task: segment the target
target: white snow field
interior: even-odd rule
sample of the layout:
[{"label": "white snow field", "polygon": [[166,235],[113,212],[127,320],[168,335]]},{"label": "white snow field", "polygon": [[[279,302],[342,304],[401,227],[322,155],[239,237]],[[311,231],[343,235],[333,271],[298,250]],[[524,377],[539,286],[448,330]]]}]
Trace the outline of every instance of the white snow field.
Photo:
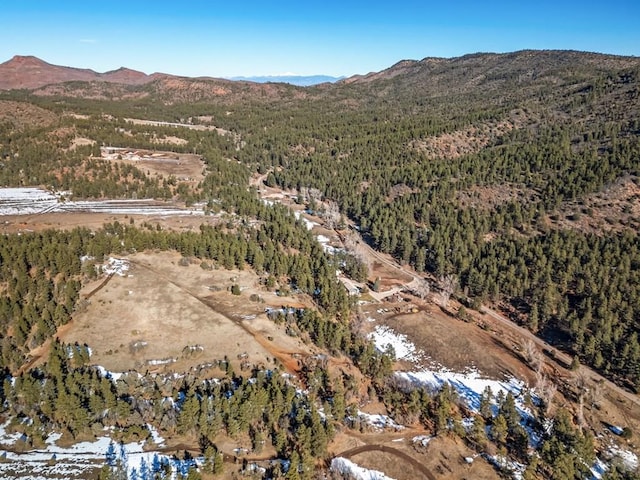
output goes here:
[{"label": "white snow field", "polygon": [[17,215],[29,215],[49,213],[78,212],[117,214],[169,216],[204,215],[203,208],[178,208],[166,203],[156,201],[151,199],[135,200],[107,200],[75,201],[65,200],[64,197],[68,192],[53,193],[36,187],[24,187],[22,188],[0,188],[0,216]]}]

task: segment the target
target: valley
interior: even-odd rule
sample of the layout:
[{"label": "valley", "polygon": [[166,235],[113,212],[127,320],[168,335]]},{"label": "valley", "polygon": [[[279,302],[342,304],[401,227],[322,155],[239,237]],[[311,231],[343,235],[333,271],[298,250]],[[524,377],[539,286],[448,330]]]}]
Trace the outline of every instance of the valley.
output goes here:
[{"label": "valley", "polygon": [[[383,72],[312,87],[138,75],[124,71],[100,84],[94,77],[0,92],[0,361],[5,375],[0,395],[0,471],[9,478],[344,478],[479,478],[636,478],[638,467],[640,352],[636,320],[640,285],[637,182],[640,147],[637,59],[568,52],[517,52],[503,55],[472,55],[450,60],[403,62]],[[20,58],[9,67],[49,68],[31,59]],[[76,73],[56,68],[51,77]]]}]

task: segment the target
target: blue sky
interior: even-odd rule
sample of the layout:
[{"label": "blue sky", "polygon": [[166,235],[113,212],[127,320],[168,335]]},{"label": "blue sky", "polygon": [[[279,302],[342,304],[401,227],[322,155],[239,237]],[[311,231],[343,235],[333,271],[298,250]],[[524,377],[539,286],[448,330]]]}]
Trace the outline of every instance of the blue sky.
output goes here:
[{"label": "blue sky", "polygon": [[229,1],[119,1],[59,1],[1,0],[0,5],[0,63],[16,55],[35,55],[50,63],[87,68],[102,72],[124,66],[150,73],[157,71],[181,75],[226,77],[244,75],[312,74],[349,75],[381,70],[403,59],[421,59],[425,57],[453,57],[476,52],[507,52],[524,49],[568,49],[640,56],[640,0],[621,0],[614,2],[543,0],[534,2],[504,1],[368,1]]}]

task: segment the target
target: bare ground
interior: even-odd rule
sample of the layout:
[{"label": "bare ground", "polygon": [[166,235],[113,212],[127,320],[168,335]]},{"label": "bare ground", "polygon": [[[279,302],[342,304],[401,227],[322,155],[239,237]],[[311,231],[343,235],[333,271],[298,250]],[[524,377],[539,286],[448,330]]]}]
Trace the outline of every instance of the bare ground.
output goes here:
[{"label": "bare ground", "polygon": [[134,224],[139,225],[145,222],[155,225],[159,225],[164,229],[179,231],[197,231],[201,224],[216,225],[220,220],[215,216],[204,216],[199,215],[187,216],[143,215],[135,215],[100,213],[66,212],[5,216],[0,217],[0,233],[15,233],[46,230],[48,229],[67,230],[79,227],[85,227],[96,230],[102,228],[105,224],[117,221],[121,223],[129,223],[133,220]]},{"label": "bare ground", "polygon": [[200,155],[177,153],[157,150],[141,152],[153,158],[143,157],[139,159],[113,158],[103,156],[103,158],[112,161],[131,165],[136,167],[152,177],[161,177],[165,178],[173,176],[180,181],[196,184],[201,181],[204,177],[205,166]]},{"label": "bare ground", "polygon": [[[363,433],[351,430],[344,430],[338,433],[329,448],[332,456],[343,456],[362,467],[383,472],[388,476],[397,480],[432,479],[496,479],[500,476],[487,461],[478,456],[459,439],[446,436],[435,437],[425,446],[413,442],[413,438],[418,435],[426,435],[430,433],[420,429],[408,428],[399,432],[390,432],[386,431]],[[465,457],[475,457],[471,465],[465,461]]]},{"label": "bare ground", "polygon": [[[284,331],[266,318],[264,306],[300,305],[300,299],[279,297],[272,293],[263,291],[257,276],[252,271],[204,270],[199,266],[200,262],[186,266],[179,266],[179,253],[140,253],[129,257],[131,268],[125,277],[114,276],[110,282],[93,296],[86,307],[75,315],[69,329],[59,336],[66,342],[86,343],[93,349],[92,362],[114,371],[168,369],[182,372],[196,365],[228,357],[237,368],[243,360],[255,365],[273,365],[275,361],[295,370],[296,362],[291,354],[307,355],[311,352],[300,340],[286,335]],[[240,296],[233,295],[226,290],[236,282],[243,290]],[[204,347],[201,353],[186,352],[185,348],[198,345]],[[249,297],[253,292],[264,298],[264,303],[250,301]],[[174,360],[166,365],[150,365],[154,360]],[[96,287],[95,282],[83,289],[80,295],[85,295]]]},{"label": "bare ground", "polygon": [[[369,326],[377,324],[387,325],[397,332],[406,335],[417,347],[429,356],[423,360],[425,366],[436,364],[452,370],[462,372],[470,368],[475,368],[488,377],[503,378],[507,375],[532,381],[531,372],[512,351],[512,341],[497,336],[480,328],[476,325],[462,321],[442,311],[439,306],[405,296],[413,302],[385,302],[384,305],[389,312],[379,313],[380,305],[368,305],[363,309],[370,318],[378,320]],[[418,309],[417,314],[411,311],[416,308]]]}]

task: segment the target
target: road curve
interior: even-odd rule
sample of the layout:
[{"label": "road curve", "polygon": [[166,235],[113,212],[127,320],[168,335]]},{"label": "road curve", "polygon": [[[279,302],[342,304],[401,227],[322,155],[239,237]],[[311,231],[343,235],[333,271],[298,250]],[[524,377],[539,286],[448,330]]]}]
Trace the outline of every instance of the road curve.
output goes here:
[{"label": "road curve", "polygon": [[415,468],[415,470],[423,474],[424,478],[431,480],[436,480],[436,478],[429,469],[414,458],[402,451],[383,445],[363,445],[343,452],[335,456],[337,457],[350,458],[358,454],[373,451],[380,451],[391,454],[405,461]]}]

